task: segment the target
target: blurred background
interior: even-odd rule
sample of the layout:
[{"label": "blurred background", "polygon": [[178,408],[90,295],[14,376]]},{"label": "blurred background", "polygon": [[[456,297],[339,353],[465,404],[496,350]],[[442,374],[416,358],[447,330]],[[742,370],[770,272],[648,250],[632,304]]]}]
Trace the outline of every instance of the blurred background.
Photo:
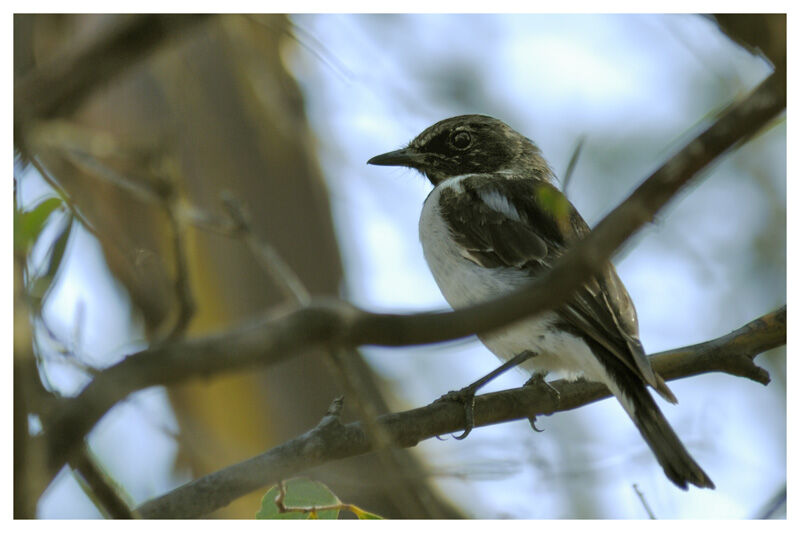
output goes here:
[{"label": "blurred background", "polygon": [[[52,68],[119,28],[165,26],[168,36],[70,109],[54,111],[15,128],[15,209],[40,213],[43,223],[21,255],[15,234],[15,356],[36,362],[32,381],[60,394],[75,395],[96,371],[166,336],[190,316],[186,336],[223,331],[283,301],[281,292],[241,239],[199,228],[196,215],[222,216],[221,194],[238,199],[251,216],[253,232],[276,249],[315,296],[336,295],[373,311],[410,312],[447,308],[423,260],[417,234],[419,211],[431,186],[412,170],[365,166],[370,157],[402,146],[435,121],[463,113],[494,115],[536,142],[559,176],[580,144],[582,150],[564,191],[592,226],[683,144],[709,125],[725,106],[746,94],[771,72],[770,64],[730,41],[711,19],[692,15],[381,15],[217,16],[176,24],[160,17],[17,15],[15,19],[15,80]],[[786,482],[786,351],[781,347],[756,359],[773,377],[768,387],[727,375],[706,375],[670,383],[681,404],[661,407],[684,443],[718,486],[715,491],[679,491],[667,479],[624,411],[612,400],[540,419],[537,434],[523,421],[476,429],[466,441],[432,440],[396,454],[398,472],[383,473],[373,456],[337,462],[305,474],[325,482],[343,500],[391,517],[550,518],[647,518],[637,487],[657,518],[731,518],[784,517]],[[643,344],[649,353],[705,341],[724,334],[786,303],[786,123],[783,117],[706,171],[703,180],[680,195],[617,255],[614,262],[638,309]],[[88,440],[102,467],[138,505],[185,482],[261,452],[313,427],[341,390],[319,353],[308,353],[267,369],[139,392],[107,413]],[[354,359],[371,401],[381,413],[420,406],[487,373],[499,363],[474,338],[435,346],[363,350]],[[101,517],[68,467],[26,511],[43,518]],[[212,516],[252,518],[263,490],[241,499]],[[513,372],[492,383],[487,391],[521,386],[526,376]],[[190,285],[196,312],[188,315],[177,279]],[[155,193],[166,182],[176,193],[169,206]],[[35,435],[38,417],[30,415],[27,424]]]}]

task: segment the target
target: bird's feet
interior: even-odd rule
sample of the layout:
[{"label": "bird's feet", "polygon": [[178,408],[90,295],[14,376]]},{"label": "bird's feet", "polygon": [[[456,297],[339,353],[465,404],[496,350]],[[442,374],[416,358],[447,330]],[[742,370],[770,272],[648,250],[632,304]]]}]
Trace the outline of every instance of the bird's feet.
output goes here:
[{"label": "bird's feet", "polygon": [[531,351],[527,350],[518,354],[504,363],[499,367],[485,376],[466,387],[457,391],[451,391],[439,398],[436,402],[446,401],[462,403],[465,409],[465,431],[460,435],[454,437],[458,440],[462,440],[467,437],[474,427],[474,417],[475,395],[477,391],[490,381],[507,370],[516,366],[531,358],[535,357],[537,354]]},{"label": "bird's feet", "polygon": [[443,395],[435,401],[435,403],[444,402],[455,402],[464,406],[465,414],[465,427],[463,432],[459,435],[453,436],[457,440],[463,440],[468,436],[474,427],[474,418],[475,396],[478,388],[473,384],[456,391],[451,391]]},{"label": "bird's feet", "polygon": [[560,393],[558,390],[545,380],[545,376],[541,374],[534,374],[522,385],[526,387],[538,388],[546,393],[553,398],[554,401],[559,402],[560,400]]},{"label": "bird's feet", "polygon": [[[542,374],[535,374],[528,380],[527,380],[523,386],[527,387],[536,388],[544,392],[551,397],[557,405],[560,401],[560,395],[559,391],[547,382]],[[535,424],[536,420],[536,416],[530,416],[528,419],[533,430],[537,432],[541,432],[545,430],[537,428]]]}]

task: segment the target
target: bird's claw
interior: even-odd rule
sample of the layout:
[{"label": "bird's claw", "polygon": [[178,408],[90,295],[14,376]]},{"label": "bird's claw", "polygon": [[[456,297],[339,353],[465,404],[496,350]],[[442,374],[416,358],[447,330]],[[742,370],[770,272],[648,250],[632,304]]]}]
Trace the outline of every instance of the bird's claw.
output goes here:
[{"label": "bird's claw", "polygon": [[474,427],[474,415],[475,397],[476,391],[474,387],[469,386],[457,391],[451,391],[438,398],[435,402],[454,402],[462,404],[465,410],[465,430],[459,435],[454,435],[455,440],[463,440],[469,435]]},{"label": "bird's claw", "polygon": [[528,417],[528,420],[531,427],[535,432],[544,432],[544,429],[539,429],[536,425],[537,416],[533,416],[532,417]]},{"label": "bird's claw", "polygon": [[540,374],[534,374],[531,378],[526,381],[524,385],[526,387],[533,387],[538,388],[550,396],[556,403],[560,402],[560,393],[558,390],[545,380],[544,376]]},{"label": "bird's claw", "polygon": [[[560,395],[559,391],[547,382],[542,374],[534,374],[523,386],[538,388],[547,394],[554,400],[557,405],[560,401]],[[543,429],[539,429],[536,425],[536,415],[528,418],[530,425],[535,432],[543,432]]]}]

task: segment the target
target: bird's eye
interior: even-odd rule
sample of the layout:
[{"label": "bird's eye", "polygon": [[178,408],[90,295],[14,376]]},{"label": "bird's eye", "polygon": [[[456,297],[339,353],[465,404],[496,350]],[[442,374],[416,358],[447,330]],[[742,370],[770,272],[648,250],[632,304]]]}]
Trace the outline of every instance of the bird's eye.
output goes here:
[{"label": "bird's eye", "polygon": [[460,149],[464,149],[468,147],[471,143],[471,137],[469,133],[465,131],[458,131],[453,134],[451,138],[451,143],[455,148]]}]

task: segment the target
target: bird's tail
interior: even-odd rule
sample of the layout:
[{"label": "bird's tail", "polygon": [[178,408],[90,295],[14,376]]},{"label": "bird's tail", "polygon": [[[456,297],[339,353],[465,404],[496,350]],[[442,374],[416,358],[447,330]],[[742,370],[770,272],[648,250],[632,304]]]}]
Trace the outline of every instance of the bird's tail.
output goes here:
[{"label": "bird's tail", "polygon": [[668,478],[680,488],[686,490],[688,482],[700,488],[715,488],[714,483],[690,455],[668,422],[648,391],[643,381],[630,374],[623,377],[619,375],[609,387],[631,417],[646,442],[653,452]]}]

